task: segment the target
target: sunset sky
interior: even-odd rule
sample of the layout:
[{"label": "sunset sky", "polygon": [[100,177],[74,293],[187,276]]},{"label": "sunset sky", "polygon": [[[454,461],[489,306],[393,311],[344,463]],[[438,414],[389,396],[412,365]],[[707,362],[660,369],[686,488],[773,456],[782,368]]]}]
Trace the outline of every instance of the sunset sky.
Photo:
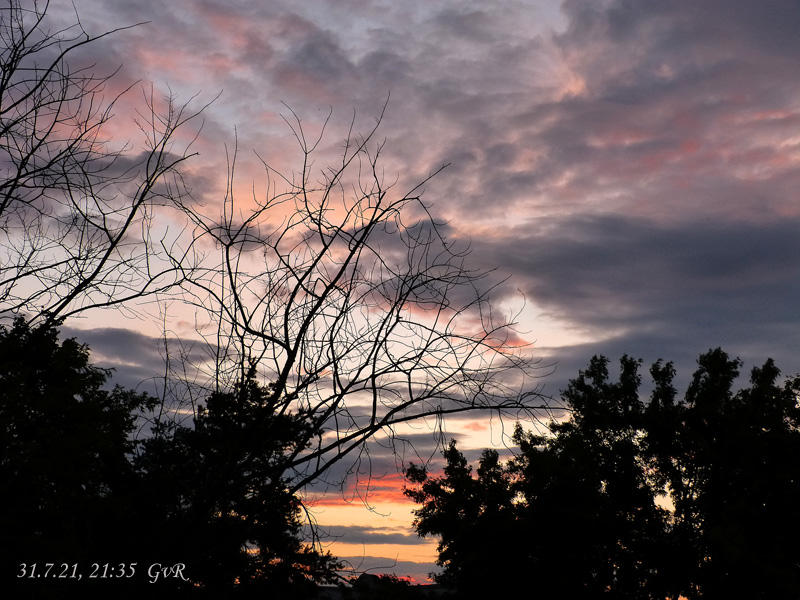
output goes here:
[{"label": "sunset sky", "polygon": [[[224,153],[237,136],[242,171],[259,178],[253,149],[281,169],[296,169],[297,145],[282,118],[291,107],[313,133],[333,111],[319,160],[335,157],[355,111],[357,129],[368,130],[389,97],[379,136],[386,139],[383,164],[387,177],[406,188],[446,162],[451,165],[425,186],[424,198],[450,238],[471,242],[473,266],[497,269],[496,304],[509,310],[521,309],[519,330],[541,360],[543,391],[554,396],[594,354],[674,360],[684,382],[698,354],[716,345],[743,359],[747,369],[771,355],[787,375],[800,370],[800,202],[800,5],[794,0],[540,0],[496,2],[215,0],[74,0],[85,29],[93,33],[145,21],[149,22],[86,47],[81,57],[107,73],[124,66],[114,85],[120,89],[137,80],[200,105],[220,95],[208,109],[189,174],[193,193],[209,205],[219,202],[226,187]],[[412,506],[401,497],[400,460],[426,458],[435,453],[435,441],[422,424],[407,436],[419,452],[399,459],[376,444],[372,487],[364,502],[365,483],[309,496],[319,524],[336,538],[330,549],[361,569],[374,568],[423,579],[435,557],[435,542],[419,540],[410,528]],[[119,382],[134,385],[163,370],[156,340],[161,325],[127,324],[103,315],[67,323],[67,331],[90,344],[101,365],[121,365]],[[486,444],[501,445],[511,425],[485,419],[452,419],[445,429],[472,458]],[[133,90],[117,108],[115,137],[139,144],[132,114],[142,95]],[[57,0],[50,13],[66,22],[75,19],[71,3]],[[190,323],[174,323],[174,335],[191,336]]]}]

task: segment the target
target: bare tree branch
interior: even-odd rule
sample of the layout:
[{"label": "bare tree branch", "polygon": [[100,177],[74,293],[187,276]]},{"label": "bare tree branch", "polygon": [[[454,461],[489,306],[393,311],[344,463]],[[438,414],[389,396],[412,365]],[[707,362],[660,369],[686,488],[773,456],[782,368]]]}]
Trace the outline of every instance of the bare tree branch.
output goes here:
[{"label": "bare tree branch", "polygon": [[268,179],[266,196],[249,198],[246,206],[236,200],[234,189],[237,147],[229,153],[227,192],[220,215],[209,215],[188,207],[187,214],[195,228],[195,245],[215,244],[219,257],[214,264],[207,263],[190,278],[186,298],[215,325],[213,380],[214,390],[230,388],[253,365],[271,382],[271,405],[274,415],[297,414],[311,424],[307,437],[297,440],[286,458],[286,474],[293,492],[315,481],[342,459],[355,459],[377,432],[394,437],[396,426],[425,418],[489,409],[514,416],[546,407],[546,399],[529,387],[535,366],[513,342],[513,322],[498,318],[491,310],[489,273],[467,267],[469,250],[447,240],[420,197],[424,186],[443,166],[403,195],[385,183],[380,164],[383,145],[375,141],[383,112],[365,136],[347,135],[338,165],[312,173],[312,156],[322,140],[322,133],[309,141],[300,118],[292,111],[286,119],[303,155],[299,173],[284,175],[262,160]]},{"label": "bare tree branch", "polygon": [[130,27],[121,27],[94,36],[85,31],[77,15],[72,25],[53,31],[46,15],[50,2],[24,3],[12,0],[0,10],[0,240],[0,314],[26,313],[31,320],[57,320],[92,308],[114,306],[131,308],[132,302],[180,286],[194,256],[183,253],[183,270],[164,258],[164,245],[177,257],[179,237],[164,227],[153,227],[154,215],[180,203],[186,192],[179,167],[192,156],[192,140],[179,146],[176,133],[203,112],[167,97],[158,109],[152,88],[144,98],[144,110],[138,123],[146,145],[137,155],[131,145],[118,146],[102,136],[121,97],[135,85],[108,99],[105,89],[118,73],[98,75],[92,65],[76,67],[70,60],[79,48]]}]

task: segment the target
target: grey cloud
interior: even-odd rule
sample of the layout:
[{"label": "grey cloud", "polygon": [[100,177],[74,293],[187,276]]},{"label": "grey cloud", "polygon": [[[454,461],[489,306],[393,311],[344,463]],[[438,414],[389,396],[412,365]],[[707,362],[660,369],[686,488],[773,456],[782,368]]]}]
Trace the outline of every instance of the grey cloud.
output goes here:
[{"label": "grey cloud", "polygon": [[674,384],[680,398],[684,394],[696,369],[699,355],[721,345],[731,356],[742,359],[739,379],[735,382],[734,387],[746,386],[751,368],[762,366],[768,357],[773,357],[785,377],[795,376],[800,368],[796,359],[800,340],[794,335],[790,347],[783,346],[783,340],[778,344],[735,340],[721,336],[713,343],[703,345],[701,341],[695,345],[678,331],[673,336],[661,331],[655,333],[635,332],[596,342],[552,349],[552,357],[559,362],[555,373],[546,380],[545,387],[547,392],[557,398],[579,371],[587,368],[591,356],[600,355],[610,358],[610,378],[615,378],[618,373],[618,359],[625,355],[642,360],[640,371],[642,378],[640,394],[643,398],[648,397],[653,388],[648,369],[658,360],[673,362],[676,369]]},{"label": "grey cloud", "polygon": [[548,312],[586,331],[594,331],[604,340],[581,346],[542,351],[559,363],[557,374],[546,381],[549,393],[559,390],[595,352],[615,358],[626,352],[651,362],[659,358],[676,361],[686,375],[698,353],[719,345],[756,365],[771,355],[788,373],[800,369],[796,356],[800,347],[800,336],[793,325],[800,296],[800,266],[795,258],[800,255],[799,220],[763,223],[703,221],[666,225],[640,219],[608,215],[541,221],[527,230],[518,228],[497,239],[475,241],[476,256],[510,270],[514,275],[513,282]]},{"label": "grey cloud", "polygon": [[411,64],[406,58],[396,53],[382,49],[368,52],[358,63],[358,70],[364,77],[368,77],[372,81],[381,82],[390,89],[408,78]]},{"label": "grey cloud", "polygon": [[324,539],[340,539],[348,543],[363,544],[367,545],[375,544],[419,545],[420,539],[417,535],[409,533],[388,533],[378,527],[351,526],[328,526],[322,525],[319,532]]},{"label": "grey cloud", "polygon": [[332,464],[322,477],[308,485],[308,491],[330,493],[340,491],[344,498],[352,499],[354,487],[358,487],[360,495],[366,494],[369,501],[369,486],[379,489],[387,484],[381,481],[384,477],[398,475],[407,464],[436,463],[444,446],[452,439],[458,439],[459,435],[446,432],[442,435],[431,432],[399,435],[393,440],[388,439],[384,433],[380,433],[366,444],[365,451],[358,450]]},{"label": "grey cloud", "polygon": [[[693,308],[736,311],[742,316],[758,307],[759,319],[775,320],[790,317],[793,311],[787,302],[800,294],[796,257],[800,249],[795,221],[763,225],[716,222],[664,226],[618,216],[604,216],[563,220],[545,235],[533,235],[515,248],[515,255],[505,256],[501,264],[517,266],[527,280],[530,295],[564,316],[588,325],[615,327],[642,324],[670,316],[694,320]],[[712,320],[727,324],[733,315],[725,314]],[[490,251],[481,249],[478,253],[485,258]]]},{"label": "grey cloud", "polygon": [[[757,19],[751,23],[747,11],[734,11],[737,21],[719,28],[713,11],[698,13],[670,2],[663,8],[616,2],[607,12],[594,3],[575,3],[570,11],[572,27],[556,39],[573,71],[586,82],[586,88],[574,96],[549,101],[534,94],[512,106],[506,103],[493,104],[490,86],[481,91],[485,109],[477,113],[491,121],[495,139],[516,128],[514,146],[530,148],[539,157],[525,169],[511,172],[497,168],[504,158],[488,151],[484,161],[469,166],[469,170],[481,174],[474,183],[449,179],[456,187],[458,196],[473,211],[488,215],[500,205],[530,205],[551,210],[573,206],[581,210],[591,209],[612,195],[624,206],[655,207],[670,193],[674,194],[676,180],[689,185],[688,200],[674,203],[677,210],[690,211],[710,193],[716,196],[712,210],[722,211],[724,189],[741,183],[741,176],[727,168],[736,152],[765,167],[781,153],[774,143],[759,154],[751,153],[751,139],[770,133],[786,140],[788,131],[777,132],[771,124],[750,119],[761,110],[791,111],[797,90],[792,57],[768,55],[734,30],[760,26]],[[487,147],[487,135],[471,123],[459,142],[463,148]],[[783,202],[771,176],[760,185],[773,205]],[[692,12],[694,19],[687,24],[684,12]],[[687,39],[686,27],[699,30]],[[496,106],[509,110],[497,115]],[[742,200],[744,210],[753,200]],[[719,182],[709,191],[708,182]]]},{"label": "grey cloud", "polygon": [[333,81],[339,83],[346,83],[353,73],[353,66],[333,36],[323,31],[316,31],[313,35],[309,35],[298,45],[290,49],[283,61],[277,65],[277,75],[280,83],[298,73],[322,83]]},{"label": "grey cloud", "polygon": [[[214,2],[185,2],[167,8],[141,3],[115,3],[124,19],[135,20],[152,13],[154,23],[131,34],[155,39],[188,53],[220,52],[249,66],[250,79],[231,74],[225,85],[238,108],[253,115],[272,106],[261,95],[300,101],[300,112],[331,102],[344,111],[391,87],[393,101],[383,131],[390,139],[388,159],[404,170],[401,177],[411,179],[434,164],[451,160],[455,164],[431,183],[428,196],[437,214],[449,216],[455,233],[466,222],[513,209],[547,214],[572,213],[574,221],[557,224],[558,238],[539,230],[516,232],[514,250],[501,251],[493,242],[476,243],[474,256],[521,277],[517,285],[555,314],[588,328],[653,330],[675,324],[710,337],[728,317],[736,319],[726,337],[743,340],[749,323],[751,338],[792,319],[788,300],[796,291],[770,275],[777,268],[790,279],[793,244],[786,229],[763,245],[745,228],[725,224],[755,217],[771,219],[790,210],[800,171],[790,164],[780,167],[778,142],[786,140],[799,118],[791,112],[798,85],[792,75],[799,45],[795,33],[800,11],[794,2],[770,2],[767,6],[735,1],[642,3],[618,1],[601,3],[584,0],[563,2],[566,27],[559,33],[534,32],[529,25],[541,7],[515,4],[502,11],[477,3],[435,7],[412,3],[399,10],[368,2],[350,3],[347,7],[240,4],[234,7]],[[586,87],[558,95],[546,77],[567,67]],[[330,95],[291,94],[282,85],[295,75],[317,81]],[[627,210],[643,218],[639,223],[614,223],[580,215]],[[242,31],[214,29],[217,16],[235,19]],[[716,218],[718,226],[686,228],[676,222]],[[110,43],[111,50],[135,48],[130,36],[119,36]],[[242,135],[247,144],[268,132],[252,126]],[[598,238],[570,239],[593,230],[606,232]],[[756,322],[750,314],[756,305],[767,317]],[[88,11],[98,24],[111,13]],[[212,123],[224,123],[225,110],[213,114]],[[654,272],[647,287],[637,283]]]},{"label": "grey cloud", "polygon": [[[78,341],[89,346],[90,352],[90,360],[97,366],[114,369],[111,382],[125,387],[139,389],[155,395],[159,395],[163,381],[157,381],[164,376],[165,366],[165,340],[144,335],[133,330],[122,328],[107,328],[77,329],[64,325],[61,329],[61,338],[73,337]],[[173,353],[178,352],[190,364],[199,364],[208,359],[211,355],[208,345],[202,342],[168,336],[166,342],[166,349]]]},{"label": "grey cloud", "polygon": [[435,23],[440,26],[442,30],[452,34],[467,39],[470,43],[479,42],[492,42],[497,40],[497,32],[493,26],[494,24],[486,12],[469,8],[465,11],[460,11],[455,8],[445,8],[435,18]]}]

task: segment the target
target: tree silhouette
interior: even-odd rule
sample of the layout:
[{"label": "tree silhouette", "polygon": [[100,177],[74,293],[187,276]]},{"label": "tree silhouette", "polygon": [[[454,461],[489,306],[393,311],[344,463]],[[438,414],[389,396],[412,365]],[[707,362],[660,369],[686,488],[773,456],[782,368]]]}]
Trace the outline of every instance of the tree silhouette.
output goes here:
[{"label": "tree silhouette", "polygon": [[155,539],[164,540],[156,551],[192,565],[195,580],[209,590],[224,591],[235,587],[239,593],[264,593],[297,597],[310,590],[309,586],[315,582],[335,580],[335,569],[342,567],[329,556],[301,543],[300,503],[295,494],[289,491],[284,475],[288,458],[310,424],[299,415],[290,413],[276,414],[272,408],[273,390],[257,385],[252,369],[244,382],[229,393],[214,393],[200,409],[192,427],[159,424],[153,436],[143,441],[142,450],[135,463],[143,479],[140,491],[149,497],[148,513],[143,516]]},{"label": "tree silhouette", "polygon": [[406,471],[407,479],[419,487],[406,488],[404,493],[423,506],[416,510],[415,526],[419,535],[440,535],[438,563],[446,569],[435,577],[438,582],[455,588],[463,595],[484,597],[493,590],[498,593],[511,590],[519,583],[519,568],[524,566],[525,553],[520,542],[519,528],[520,517],[518,509],[513,502],[515,494],[509,471],[499,464],[497,451],[484,450],[475,477],[464,456],[458,450],[454,441],[444,452],[446,463],[442,477],[430,478],[424,468],[411,465]]},{"label": "tree silhouette", "polygon": [[[21,594],[37,583],[18,579],[21,564],[77,563],[84,569],[93,562],[136,562],[140,565],[185,563],[188,582],[174,581],[159,585],[158,593],[236,594],[245,597],[255,593],[300,596],[313,592],[316,582],[332,580],[340,564],[301,541],[300,503],[282,477],[288,449],[303,437],[298,433],[308,423],[292,413],[276,416],[267,404],[272,392],[249,379],[231,393],[212,394],[192,427],[159,424],[151,435],[137,441],[133,437],[146,421],[156,422],[157,399],[117,387],[107,390],[109,372],[90,365],[87,348],[70,339],[59,342],[57,329],[51,324],[30,325],[18,318],[10,329],[0,325],[0,477],[6,489],[0,497],[0,557],[5,582],[16,582]],[[123,593],[131,585],[147,583],[142,576],[135,580],[117,582],[114,593]],[[34,589],[47,590],[47,582]]]},{"label": "tree silhouette", "polygon": [[516,384],[532,375],[532,362],[510,342],[514,323],[492,311],[489,299],[493,287],[486,273],[467,266],[468,248],[448,241],[420,197],[425,185],[441,168],[403,192],[386,183],[380,161],[383,144],[375,141],[383,113],[364,136],[348,133],[340,160],[328,168],[314,169],[314,155],[325,133],[324,125],[316,138],[309,139],[299,118],[293,113],[286,119],[299,145],[302,168],[297,173],[281,174],[265,162],[266,192],[241,201],[236,195],[236,150],[232,151],[227,193],[221,208],[185,207],[194,227],[194,244],[218,250],[217,260],[209,255],[202,269],[187,279],[187,299],[197,310],[199,323],[213,323],[201,331],[213,353],[209,386],[221,391],[241,382],[252,364],[264,380],[272,382],[271,406],[278,415],[288,410],[304,417],[309,425],[291,454],[285,474],[294,492],[319,479],[342,461],[367,461],[366,442],[379,433],[394,439],[396,425],[414,420],[486,409],[517,415],[545,404],[540,395]]},{"label": "tree silhouette", "polygon": [[[526,433],[519,426],[513,436],[520,450],[516,458],[501,466],[496,451],[483,452],[477,478],[473,480],[463,457],[452,444],[445,455],[447,462],[443,477],[429,479],[424,471],[414,466],[406,472],[411,481],[423,486],[407,490],[408,495],[424,505],[416,511],[415,527],[420,535],[442,535],[439,562],[446,568],[442,583],[452,583],[465,594],[502,585],[510,589],[524,583],[544,596],[590,597],[608,593],[627,598],[658,597],[661,591],[653,564],[664,529],[664,515],[654,502],[654,494],[639,458],[639,429],[642,424],[642,406],[637,394],[639,384],[638,363],[624,356],[621,362],[620,382],[608,383],[607,360],[595,357],[587,370],[574,379],[561,397],[572,411],[572,419],[552,425],[552,438]],[[444,497],[461,504],[454,512]],[[459,552],[448,551],[457,543]],[[487,533],[473,537],[475,531]]]},{"label": "tree silhouette", "polygon": [[[646,406],[640,398],[639,361],[622,357],[618,382],[609,382],[608,359],[596,356],[561,395],[571,417],[551,424],[551,435],[526,434],[519,425],[513,437],[520,449],[512,459],[501,465],[495,452],[483,452],[476,478],[453,442],[445,453],[446,467],[441,477],[430,477],[424,469],[412,465],[406,473],[411,485],[405,492],[419,504],[414,525],[420,535],[440,535],[439,563],[446,568],[440,580],[475,598],[497,586],[512,589],[523,582],[542,597],[694,598],[727,597],[790,598],[800,593],[800,554],[792,544],[798,532],[800,470],[795,459],[798,448],[798,379],[789,379],[782,388],[776,384],[779,372],[771,360],[752,372],[750,386],[735,393],[732,389],[740,364],[718,349],[702,355],[684,401],[676,400],[673,365],[659,361],[651,369],[655,388]],[[665,493],[675,509],[659,507],[658,497]]]},{"label": "tree silhouette", "polygon": [[351,580],[351,587],[340,587],[343,600],[354,600],[374,598],[380,598],[386,600],[413,600],[426,597],[418,587],[412,587],[409,582],[392,575],[384,574],[378,575],[363,573],[357,577]]},{"label": "tree silhouette", "polygon": [[[383,145],[375,140],[381,119],[362,137],[349,129],[340,161],[316,171],[313,158],[324,134],[309,140],[295,114],[286,119],[300,146],[299,172],[281,174],[265,163],[266,191],[243,202],[235,196],[236,149],[229,158],[227,194],[220,202],[205,206],[191,197],[179,170],[192,155],[191,142],[179,146],[179,132],[201,112],[165,99],[162,111],[152,91],[146,94],[138,123],[146,140],[141,152],[102,136],[120,97],[104,98],[103,93],[116,74],[98,74],[90,67],[73,64],[78,51],[121,29],[89,35],[77,15],[72,25],[53,31],[46,2],[23,3],[13,0],[0,14],[2,76],[0,80],[0,242],[7,252],[0,259],[0,316],[24,314],[29,321],[55,320],[102,307],[135,312],[138,300],[171,297],[196,314],[197,332],[207,343],[208,359],[186,366],[192,394],[230,391],[243,383],[252,364],[261,382],[273,382],[272,410],[303,414],[309,426],[300,432],[305,438],[294,446],[284,474],[294,492],[315,481],[342,460],[360,461],[367,441],[377,434],[394,435],[394,426],[411,420],[490,408],[515,414],[543,404],[539,396],[519,386],[518,378],[531,374],[531,363],[510,343],[513,323],[491,312],[487,274],[467,267],[468,250],[448,241],[420,198],[425,185],[441,168],[400,194],[385,180],[380,160]],[[177,227],[154,229],[150,224],[168,214]],[[509,386],[505,374],[518,380]]]},{"label": "tree silhouette", "polygon": [[521,452],[512,467],[518,472],[533,525],[527,532],[533,537],[548,532],[550,542],[540,550],[555,587],[553,592],[568,586],[572,594],[586,598],[606,593],[625,598],[663,598],[661,561],[664,551],[665,512],[655,504],[656,493],[642,458],[643,406],[638,394],[640,383],[639,362],[624,355],[619,364],[619,381],[609,382],[608,360],[596,356],[562,394],[562,399],[571,410],[571,420],[552,424],[553,437],[548,439],[516,432]]},{"label": "tree silhouette", "polygon": [[[800,468],[795,460],[800,447],[798,401],[800,381],[792,377],[782,385],[778,384],[779,371],[771,359],[752,371],[749,387],[734,392],[733,385],[742,363],[717,348],[702,355],[683,402],[660,401],[651,405],[649,440],[650,454],[656,458],[660,474],[667,483],[675,506],[673,533],[678,558],[675,570],[685,573],[686,579],[680,591],[689,598],[737,596],[759,598],[795,598],[800,588],[800,555],[796,548],[800,510]],[[665,375],[662,368],[659,395],[668,399],[671,385],[671,368]],[[662,423],[670,423],[671,435],[666,435]]]},{"label": "tree silhouette", "polygon": [[109,373],[89,364],[87,348],[70,339],[58,343],[56,329],[49,324],[31,328],[20,318],[9,328],[0,325],[0,477],[5,491],[0,496],[0,556],[4,580],[14,582],[19,562],[114,560],[125,541],[125,534],[130,530],[129,495],[136,478],[130,457],[136,445],[130,438],[137,425],[137,417],[155,406],[154,398],[117,387],[111,390],[104,388]]}]

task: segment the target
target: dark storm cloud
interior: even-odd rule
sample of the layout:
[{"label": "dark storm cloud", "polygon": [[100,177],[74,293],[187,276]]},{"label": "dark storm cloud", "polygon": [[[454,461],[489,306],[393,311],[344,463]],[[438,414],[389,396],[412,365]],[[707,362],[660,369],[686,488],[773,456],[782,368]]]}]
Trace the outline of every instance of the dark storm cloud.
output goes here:
[{"label": "dark storm cloud", "polygon": [[800,267],[796,259],[800,251],[799,220],[793,219],[766,224],[729,223],[713,220],[664,225],[641,219],[604,215],[542,220],[530,228],[510,230],[506,241],[517,240],[519,247],[492,238],[487,244],[473,240],[474,253],[483,260],[507,266],[520,276],[518,282],[530,296],[560,317],[570,319],[584,326],[611,329],[634,327],[659,326],[659,320],[684,319],[693,326],[701,322],[740,323],[756,317],[763,323],[785,323],[794,317],[794,304],[800,292]]}]

